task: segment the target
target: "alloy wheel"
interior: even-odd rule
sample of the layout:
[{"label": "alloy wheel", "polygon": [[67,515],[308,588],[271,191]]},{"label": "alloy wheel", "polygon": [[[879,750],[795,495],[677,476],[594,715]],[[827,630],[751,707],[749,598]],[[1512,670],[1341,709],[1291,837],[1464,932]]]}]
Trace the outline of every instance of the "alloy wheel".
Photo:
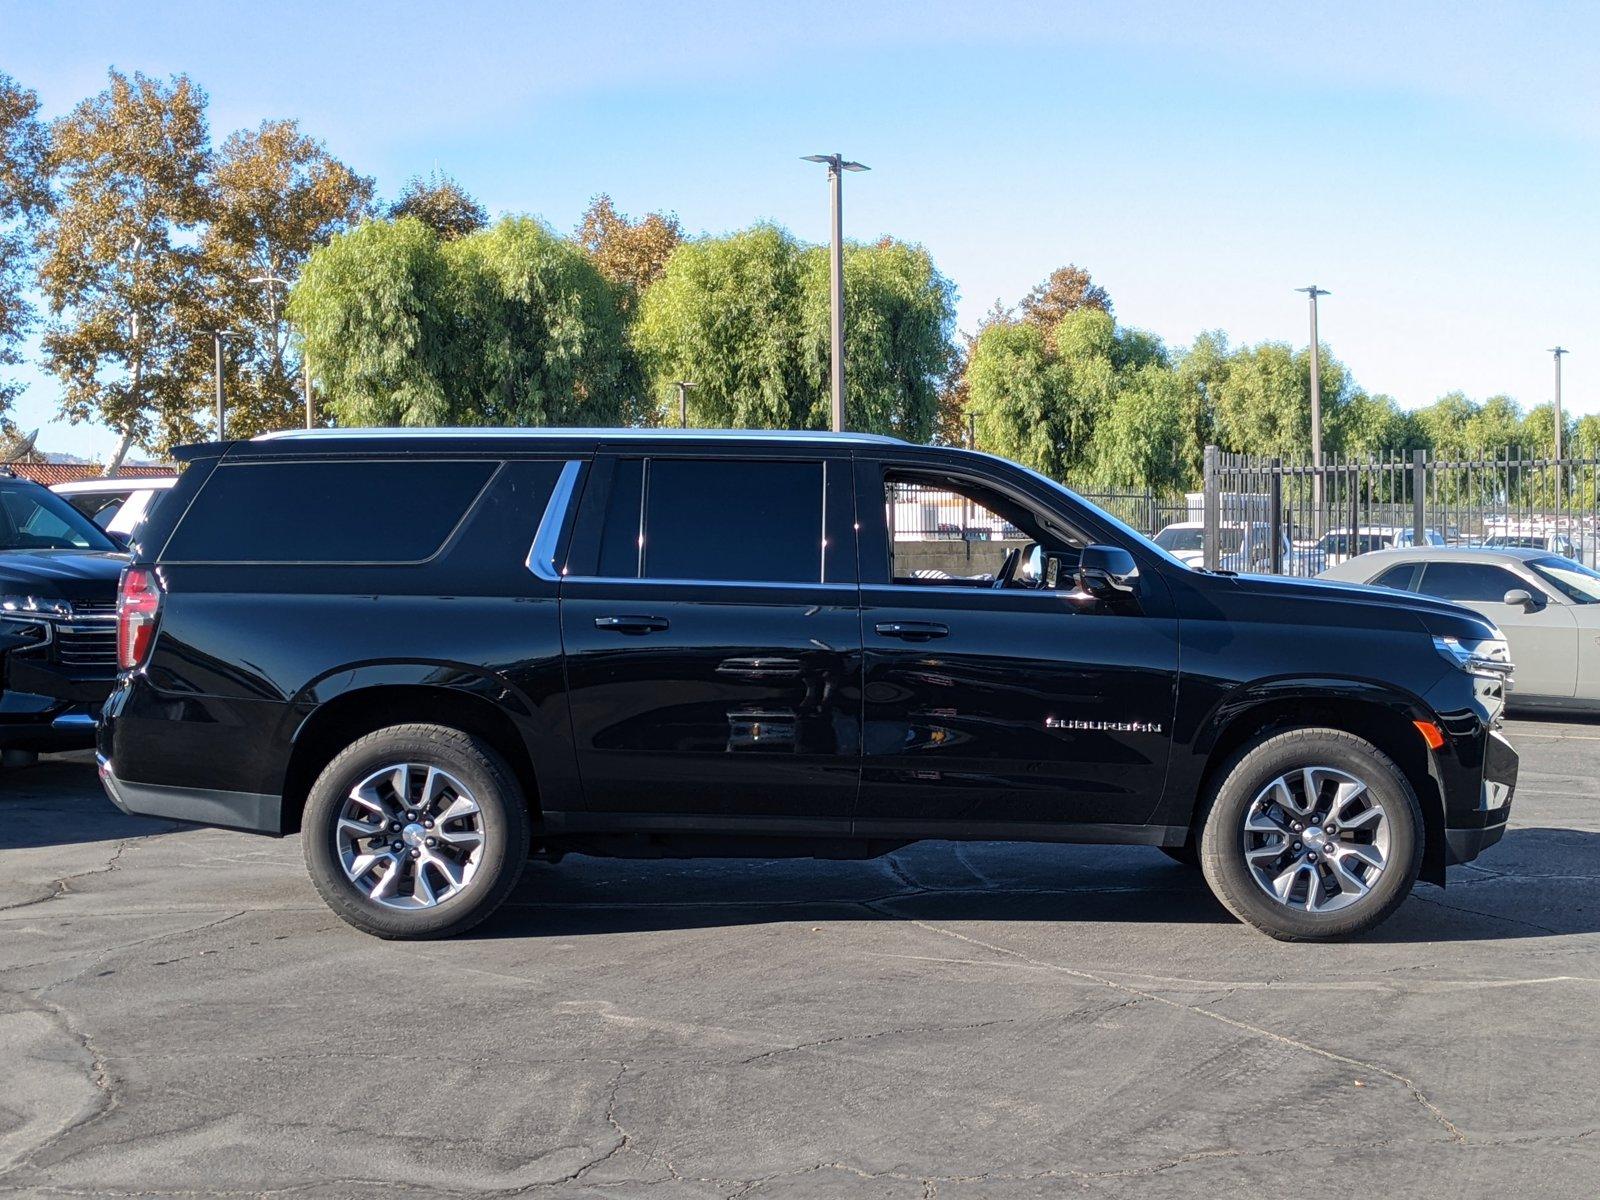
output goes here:
[{"label": "alloy wheel", "polygon": [[1307,766],[1284,773],[1262,788],[1246,811],[1242,831],[1243,851],[1251,876],[1262,891],[1280,904],[1312,913],[1331,913],[1357,903],[1373,889],[1389,862],[1391,831],[1387,813],[1362,779],[1330,766]]},{"label": "alloy wheel", "polygon": [[455,776],[433,765],[399,762],[378,769],[356,784],[347,795],[334,829],[335,850],[348,880],[368,899],[387,908],[409,910],[433,908],[455,896],[471,882],[483,853],[485,837],[482,810],[468,788]]}]

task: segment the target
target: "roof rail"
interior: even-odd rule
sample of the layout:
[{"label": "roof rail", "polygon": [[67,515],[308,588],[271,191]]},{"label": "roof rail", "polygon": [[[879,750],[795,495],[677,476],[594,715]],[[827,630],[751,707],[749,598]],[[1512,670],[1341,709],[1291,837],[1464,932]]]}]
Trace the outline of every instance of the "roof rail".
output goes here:
[{"label": "roof rail", "polygon": [[578,438],[612,441],[650,440],[762,440],[888,444],[905,444],[903,439],[878,434],[805,430],[747,430],[668,428],[455,427],[386,427],[354,428],[343,427],[322,429],[293,429],[257,435],[252,441],[303,441],[358,439],[511,438],[528,440]]}]

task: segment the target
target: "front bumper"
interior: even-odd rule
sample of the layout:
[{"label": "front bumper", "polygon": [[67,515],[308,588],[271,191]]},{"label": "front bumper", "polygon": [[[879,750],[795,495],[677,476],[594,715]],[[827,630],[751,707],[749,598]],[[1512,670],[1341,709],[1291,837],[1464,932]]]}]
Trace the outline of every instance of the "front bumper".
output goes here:
[{"label": "front bumper", "polygon": [[94,713],[84,708],[66,707],[42,714],[35,719],[10,720],[0,721],[0,749],[42,752],[61,752],[94,748],[96,723]]},{"label": "front bumper", "polygon": [[275,795],[132,783],[118,779],[109,759],[103,753],[96,755],[100,780],[109,799],[122,811],[130,815],[155,817],[278,836],[282,831],[281,818],[282,798]]}]

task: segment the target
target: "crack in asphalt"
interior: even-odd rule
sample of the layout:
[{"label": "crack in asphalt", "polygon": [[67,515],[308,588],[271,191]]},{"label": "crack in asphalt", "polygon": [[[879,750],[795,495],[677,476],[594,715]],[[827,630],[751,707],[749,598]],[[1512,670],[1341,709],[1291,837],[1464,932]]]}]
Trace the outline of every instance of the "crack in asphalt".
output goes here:
[{"label": "crack in asphalt", "polygon": [[1107,976],[1035,959],[1019,951],[884,909],[884,915],[894,920],[904,921],[931,933],[973,945],[1052,971],[1089,981],[1181,1011],[1192,1013],[1285,1046],[1382,1076],[1405,1087],[1416,1101],[1455,1143],[1466,1143],[1468,1138],[1409,1077],[1380,1064],[1359,1059],[1198,1006],[1119,982]]}]

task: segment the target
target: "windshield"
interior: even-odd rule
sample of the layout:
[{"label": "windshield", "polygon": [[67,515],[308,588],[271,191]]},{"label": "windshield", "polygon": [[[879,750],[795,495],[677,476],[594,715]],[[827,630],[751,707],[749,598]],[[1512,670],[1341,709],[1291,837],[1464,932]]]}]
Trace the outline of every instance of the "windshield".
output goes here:
[{"label": "windshield", "polygon": [[[1198,552],[1204,549],[1204,528],[1192,526],[1168,526],[1155,536],[1155,544],[1174,553],[1185,552]],[[1244,532],[1240,527],[1223,527],[1219,532],[1219,551],[1224,554],[1235,553],[1242,547]]]},{"label": "windshield", "polygon": [[41,486],[11,484],[0,489],[0,550],[75,549],[98,551],[115,551],[120,547],[61,497]]},{"label": "windshield", "polygon": [[1569,559],[1557,557],[1529,560],[1528,567],[1568,598],[1577,603],[1584,604],[1600,602],[1600,573]]},{"label": "windshield", "polygon": [[1387,535],[1369,534],[1359,534],[1353,538],[1349,533],[1337,532],[1325,535],[1320,547],[1326,554],[1357,555],[1392,547],[1393,538]]}]

